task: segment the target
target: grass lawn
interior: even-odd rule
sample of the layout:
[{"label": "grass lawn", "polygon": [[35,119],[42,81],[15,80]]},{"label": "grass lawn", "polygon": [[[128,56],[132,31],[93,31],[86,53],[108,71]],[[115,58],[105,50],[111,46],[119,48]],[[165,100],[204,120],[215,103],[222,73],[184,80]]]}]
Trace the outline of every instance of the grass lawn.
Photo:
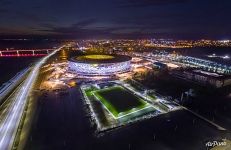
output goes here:
[{"label": "grass lawn", "polygon": [[110,113],[112,113],[115,118],[117,118],[131,113],[137,111],[144,109],[147,107],[151,106],[147,103],[141,98],[135,95],[126,89],[120,86],[114,86],[116,87],[111,87],[106,89],[98,90],[93,92],[99,101],[100,100]]}]

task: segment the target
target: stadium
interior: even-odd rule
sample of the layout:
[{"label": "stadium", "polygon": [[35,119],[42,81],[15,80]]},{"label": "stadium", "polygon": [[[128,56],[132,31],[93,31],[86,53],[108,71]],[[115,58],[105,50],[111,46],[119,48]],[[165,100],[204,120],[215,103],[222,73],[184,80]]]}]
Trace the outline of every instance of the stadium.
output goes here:
[{"label": "stadium", "polygon": [[80,75],[93,76],[106,76],[129,71],[131,66],[130,61],[131,61],[131,57],[123,55],[80,55],[82,56],[77,56],[70,59],[68,63],[69,72],[70,71]]}]

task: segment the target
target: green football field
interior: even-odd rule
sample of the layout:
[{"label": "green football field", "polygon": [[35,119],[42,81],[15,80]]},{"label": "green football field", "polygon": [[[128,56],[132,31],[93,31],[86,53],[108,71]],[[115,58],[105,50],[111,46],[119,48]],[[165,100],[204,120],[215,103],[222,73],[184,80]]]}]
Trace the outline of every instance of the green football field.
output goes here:
[{"label": "green football field", "polygon": [[93,91],[94,96],[100,101],[113,116],[115,119],[120,118],[124,116],[126,116],[150,107],[151,106],[147,103],[141,98],[137,96],[130,91],[120,86],[116,86],[114,87],[110,87],[108,88],[95,91]]}]

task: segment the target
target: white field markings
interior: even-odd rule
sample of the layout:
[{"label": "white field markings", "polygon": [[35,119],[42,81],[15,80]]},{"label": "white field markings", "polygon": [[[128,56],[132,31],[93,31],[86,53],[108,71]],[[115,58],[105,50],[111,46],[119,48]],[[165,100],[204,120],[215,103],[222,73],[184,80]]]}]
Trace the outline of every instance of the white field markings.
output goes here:
[{"label": "white field markings", "polygon": [[[133,92],[133,95],[134,93],[137,97],[141,97],[145,103],[147,103],[152,106],[152,107],[162,113],[167,113],[167,112],[161,109],[154,104],[150,104],[148,103],[149,102],[153,101],[151,100],[147,97],[143,95],[135,90],[128,84],[122,83],[124,82],[119,81],[119,83],[117,84],[122,85],[123,88],[127,89],[132,92]],[[148,101],[148,102],[145,102],[147,101]]]},{"label": "white field markings", "polygon": [[103,106],[110,114],[114,119],[118,119],[112,114],[114,113],[110,113],[112,112],[100,101],[102,100],[99,100],[99,99],[95,94],[93,91],[92,93],[94,96]]},{"label": "white field markings", "polygon": [[151,108],[153,106],[149,105],[145,107],[131,112],[121,116],[117,117],[117,119],[119,119],[127,116],[141,111],[145,109]]},{"label": "white field markings", "polygon": [[[103,89],[96,89],[90,92],[96,99],[97,100],[101,103],[104,108],[106,109],[110,116],[112,116],[114,120],[120,119],[132,114],[136,113],[145,109],[152,108],[158,111],[155,111],[155,116],[161,115],[162,114],[166,114],[166,113],[178,110],[177,108],[181,109],[180,108],[182,107],[175,107],[170,111],[166,111],[160,110],[160,108],[152,103],[150,105],[150,101],[152,101],[147,97],[146,97],[134,89],[128,84],[121,81],[116,80],[112,81],[108,81],[110,82],[118,84],[112,87],[116,87],[116,86],[124,88],[126,90],[127,90],[136,96],[147,104],[148,106],[145,107],[138,110],[134,110],[134,111],[128,114],[125,114],[122,116],[117,117],[112,114],[108,109],[102,102],[94,93],[98,91],[104,90],[112,88],[111,86]],[[100,121],[98,120],[96,115],[94,111],[93,110],[93,106],[92,108],[91,103],[88,97],[85,92],[85,90],[92,88],[93,85],[94,87],[94,84],[86,84],[81,86],[81,90],[83,91],[85,100],[87,101],[90,106],[90,109],[93,114],[94,119],[96,120],[96,125],[97,123],[98,127],[101,127]]]},{"label": "white field markings", "polygon": [[[141,108],[137,110],[135,110],[129,113],[125,114],[121,116],[116,117],[115,115],[114,117],[114,115],[105,105],[98,97],[98,96],[95,95],[95,93],[102,90],[96,90],[91,92],[94,96],[104,107],[112,116],[114,119],[119,119],[132,114],[136,113],[145,109],[153,107],[154,108],[153,106],[148,103],[144,101],[146,106],[147,105],[149,105],[143,108]],[[113,87],[108,87],[106,88],[102,89],[105,90],[112,88]],[[115,87],[122,87],[120,86],[112,86]],[[139,98],[138,96],[137,98]]]},{"label": "white field markings", "polygon": [[[140,93],[134,88],[129,84],[127,83],[122,82],[124,81],[116,80],[117,81],[113,81],[120,85],[123,85],[123,87],[128,89],[129,90],[133,92],[144,99],[145,100],[149,102],[150,104],[151,102],[153,107],[162,113],[165,113],[178,110],[183,108],[175,106],[173,107],[174,106],[170,106],[174,108],[171,109],[167,108],[170,110],[166,111],[162,110],[163,109],[159,110],[161,109],[154,104],[156,103],[157,104],[162,105],[164,105],[159,102],[162,101],[167,101],[165,100],[164,99],[159,97],[156,95],[155,95],[157,98],[155,103],[154,103],[153,104],[151,99],[144,95],[143,95]],[[166,104],[165,103],[166,107],[170,107]]]}]

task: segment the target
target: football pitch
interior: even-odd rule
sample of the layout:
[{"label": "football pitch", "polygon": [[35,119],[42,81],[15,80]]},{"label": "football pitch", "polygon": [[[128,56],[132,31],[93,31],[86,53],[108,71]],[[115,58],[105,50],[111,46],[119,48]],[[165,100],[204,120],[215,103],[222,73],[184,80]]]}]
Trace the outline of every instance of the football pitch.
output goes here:
[{"label": "football pitch", "polygon": [[115,119],[122,118],[122,117],[130,115],[148,108],[152,107],[151,105],[144,101],[141,97],[137,96],[133,93],[130,91],[126,89],[121,86],[114,86],[112,87],[111,87],[94,91],[92,91],[93,95],[98,99],[113,116]]},{"label": "football pitch", "polygon": [[94,120],[97,126],[97,131],[107,131],[107,130],[122,126],[139,121],[170,112],[179,109],[173,104],[158,97],[152,93],[148,93],[142,94],[145,92],[135,88],[126,82],[118,81],[117,80],[112,82],[103,82],[86,84],[81,86],[81,89],[85,103],[88,106],[86,110],[88,113],[90,110],[91,119]]}]

